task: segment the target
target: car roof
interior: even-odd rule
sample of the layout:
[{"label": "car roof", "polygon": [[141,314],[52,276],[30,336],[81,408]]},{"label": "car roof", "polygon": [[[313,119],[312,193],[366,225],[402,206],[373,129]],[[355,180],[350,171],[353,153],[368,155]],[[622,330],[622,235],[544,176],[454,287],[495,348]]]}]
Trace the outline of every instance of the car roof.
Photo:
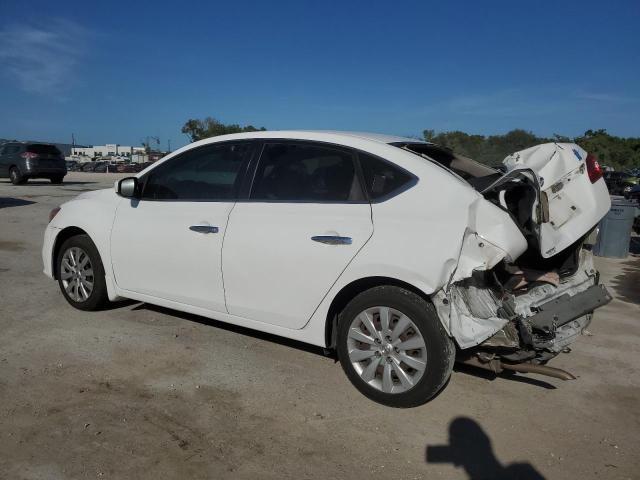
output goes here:
[{"label": "car roof", "polygon": [[210,137],[197,142],[201,144],[217,142],[227,140],[232,140],[260,138],[266,138],[301,139],[325,140],[331,142],[343,140],[347,141],[357,139],[386,144],[401,143],[418,143],[427,144],[422,140],[408,137],[368,132],[340,131],[327,130],[268,130],[264,131],[247,132]]},{"label": "car roof", "polygon": [[320,134],[324,133],[332,135],[340,135],[350,137],[355,137],[379,142],[388,144],[397,143],[427,143],[421,140],[409,137],[400,136],[369,132],[344,131],[330,130],[295,130],[292,132],[320,133]]}]

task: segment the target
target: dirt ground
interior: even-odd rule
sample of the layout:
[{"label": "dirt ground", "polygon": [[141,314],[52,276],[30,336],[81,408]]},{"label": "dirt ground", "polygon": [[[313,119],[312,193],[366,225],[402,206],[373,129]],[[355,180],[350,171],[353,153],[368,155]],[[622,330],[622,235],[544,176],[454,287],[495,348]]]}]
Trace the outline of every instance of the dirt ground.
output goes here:
[{"label": "dirt ground", "polygon": [[82,191],[112,187],[116,174],[71,173],[62,187],[39,181],[16,187],[0,179],[0,479],[64,479],[87,478],[149,479],[292,478],[477,479],[484,478],[640,479],[640,256],[619,260],[596,259],[603,278],[616,300],[599,310],[587,336],[581,337],[570,354],[563,354],[551,364],[574,373],[579,379],[568,382],[532,375],[494,376],[470,369],[456,369],[446,389],[429,404],[409,410],[392,409],[370,402],[352,387],[338,365],[314,348],[170,310],[129,302],[99,313],[86,313],[72,309],[59,293],[57,284],[42,275],[41,244],[49,210]]}]

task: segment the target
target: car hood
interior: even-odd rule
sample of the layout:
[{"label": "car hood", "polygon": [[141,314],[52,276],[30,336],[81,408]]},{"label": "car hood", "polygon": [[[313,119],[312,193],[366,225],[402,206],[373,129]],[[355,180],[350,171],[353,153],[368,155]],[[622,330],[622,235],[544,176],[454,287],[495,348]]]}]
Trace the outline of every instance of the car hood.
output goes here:
[{"label": "car hood", "polygon": [[76,200],[99,199],[101,200],[116,196],[113,188],[109,188],[107,189],[103,189],[95,190],[84,192],[76,196],[72,201]]}]

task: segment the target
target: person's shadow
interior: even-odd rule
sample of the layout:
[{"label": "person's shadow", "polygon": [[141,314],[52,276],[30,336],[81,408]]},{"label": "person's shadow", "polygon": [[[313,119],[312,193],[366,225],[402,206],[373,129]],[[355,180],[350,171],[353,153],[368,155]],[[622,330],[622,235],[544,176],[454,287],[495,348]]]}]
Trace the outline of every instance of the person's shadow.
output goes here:
[{"label": "person's shadow", "polygon": [[478,423],[468,417],[458,417],[452,421],[449,427],[449,445],[426,446],[426,463],[450,463],[457,467],[462,467],[468,475],[470,480],[544,480],[543,476],[529,463],[514,463],[504,467],[494,455],[490,439]]}]

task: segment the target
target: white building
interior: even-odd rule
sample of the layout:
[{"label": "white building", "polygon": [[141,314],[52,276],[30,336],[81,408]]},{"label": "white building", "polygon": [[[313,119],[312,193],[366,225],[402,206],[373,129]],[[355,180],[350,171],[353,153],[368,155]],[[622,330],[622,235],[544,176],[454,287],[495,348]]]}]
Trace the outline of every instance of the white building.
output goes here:
[{"label": "white building", "polygon": [[145,147],[139,147],[127,146],[116,144],[106,144],[106,145],[86,147],[72,147],[71,152],[72,156],[84,157],[87,159],[103,157],[124,157],[131,158],[133,155],[145,153]]}]

